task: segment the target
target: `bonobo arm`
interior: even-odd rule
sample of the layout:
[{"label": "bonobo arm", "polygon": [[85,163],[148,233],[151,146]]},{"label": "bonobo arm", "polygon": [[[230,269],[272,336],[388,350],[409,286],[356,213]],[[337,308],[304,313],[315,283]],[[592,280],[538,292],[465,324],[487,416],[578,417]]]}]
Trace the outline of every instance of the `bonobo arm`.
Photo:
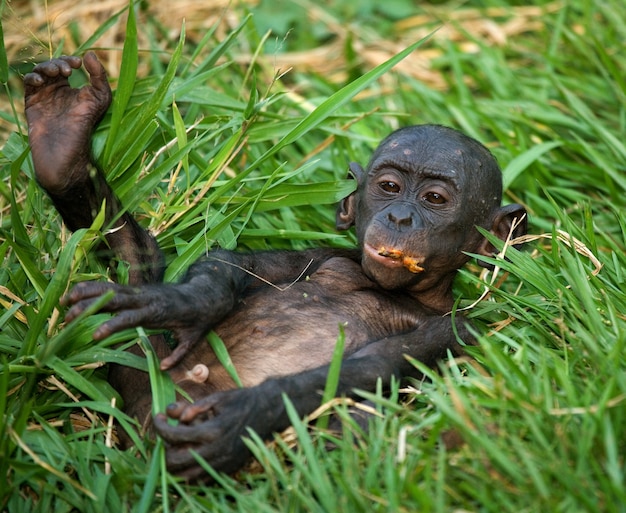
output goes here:
[{"label": "bonobo arm", "polygon": [[[167,415],[180,421],[176,426],[169,425],[166,415],[157,415],[154,420],[156,431],[167,442],[167,460],[169,469],[189,479],[195,479],[204,473],[189,450],[194,450],[218,471],[233,472],[239,469],[251,456],[242,439],[250,428],[265,440],[289,426],[289,421],[283,400],[283,394],[289,397],[299,415],[304,416],[319,406],[329,367],[322,367],[289,376],[268,380],[257,386],[216,393],[192,404],[176,403],[168,406]],[[454,354],[461,352],[450,317],[431,317],[416,331],[376,341],[350,356],[342,364],[337,395],[357,397],[356,390],[374,391],[380,378],[386,386],[395,378],[416,377],[420,374],[405,356],[409,356],[432,367],[450,351]],[[469,342],[471,337],[460,318],[456,323],[459,336]]]},{"label": "bonobo arm", "polygon": [[160,362],[162,370],[168,369],[180,362],[187,352],[230,312],[247,289],[260,286],[287,286],[313,272],[325,261],[334,256],[341,256],[358,259],[358,251],[327,248],[317,248],[303,251],[275,251],[248,253],[240,253],[223,250],[213,251],[190,267],[181,283],[135,286],[123,286],[111,283],[85,282],[76,285],[69,294],[62,299],[63,304],[72,306],[65,317],[70,322],[108,290],[113,290],[116,295],[100,310],[118,314],[101,325],[94,333],[94,339],[99,340],[124,329],[140,326],[147,328],[168,329],[172,332],[178,343],[174,351]]}]

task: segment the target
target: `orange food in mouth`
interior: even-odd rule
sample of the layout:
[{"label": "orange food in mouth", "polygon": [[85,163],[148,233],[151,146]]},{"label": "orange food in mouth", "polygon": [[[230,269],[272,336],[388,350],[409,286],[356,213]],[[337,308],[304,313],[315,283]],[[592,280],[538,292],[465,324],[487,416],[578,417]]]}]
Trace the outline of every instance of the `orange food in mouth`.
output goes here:
[{"label": "orange food in mouth", "polygon": [[401,250],[395,249],[389,249],[383,246],[378,249],[378,254],[385,257],[390,258],[394,260],[399,260],[403,258],[403,253]]},{"label": "orange food in mouth", "polygon": [[389,258],[393,260],[401,260],[404,267],[408,270],[413,273],[419,273],[424,271],[424,268],[419,265],[419,261],[417,258],[404,255],[403,251],[398,249],[391,248],[387,248],[383,246],[378,249],[378,254],[385,257]]},{"label": "orange food in mouth", "polygon": [[403,264],[406,269],[413,273],[419,273],[424,271],[424,268],[420,266],[418,261],[416,258],[412,257],[405,256],[403,259]]}]

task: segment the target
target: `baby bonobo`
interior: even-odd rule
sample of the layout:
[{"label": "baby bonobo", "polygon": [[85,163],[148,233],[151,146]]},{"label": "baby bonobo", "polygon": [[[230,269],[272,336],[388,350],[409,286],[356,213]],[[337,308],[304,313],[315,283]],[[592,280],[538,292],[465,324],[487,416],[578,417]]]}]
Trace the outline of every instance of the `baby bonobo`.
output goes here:
[{"label": "baby bonobo", "polygon": [[[181,284],[162,283],[162,256],[155,241],[122,207],[90,156],[90,136],[111,102],[111,93],[104,69],[92,52],[83,58],[91,83],[80,89],[70,88],[67,77],[83,63],[79,57],[63,57],[39,64],[24,78],[26,113],[36,177],[71,230],[90,226],[104,199],[110,230],[105,233],[109,251],[130,264],[129,285],[89,282],[77,284],[62,301],[71,307],[65,317],[70,321],[110,289],[116,293],[102,311],[115,314],[93,333],[97,341],[121,330],[138,326],[170,330],[178,344],[172,352],[161,336],[151,337],[162,366],[195,402],[178,402],[153,419],[154,429],[166,442],[169,469],[192,479],[204,473],[189,449],[195,450],[217,470],[231,472],[241,467],[250,456],[242,439],[251,428],[265,439],[289,425],[282,394],[287,395],[302,416],[319,406],[340,324],[345,327],[345,352],[337,394],[355,397],[355,389],[374,390],[378,381],[419,375],[407,356],[431,366],[459,347],[449,312],[453,306],[452,283],[457,270],[468,260],[466,253],[493,255],[494,249],[475,227],[482,227],[503,239],[523,233],[526,225],[514,223],[526,213],[520,205],[501,206],[501,172],[489,151],[476,141],[452,129],[434,125],[412,126],[393,132],[377,148],[366,169],[350,163],[350,172],[359,188],[341,202],[337,211],[337,227],[342,231],[354,226],[359,240],[356,250],[322,248],[297,251],[242,253],[214,250],[191,266]],[[150,388],[145,373],[114,365],[109,378],[125,401],[125,410],[143,420],[150,415]],[[211,329],[223,339],[244,387],[237,389],[204,340]],[[461,319],[455,328],[463,340],[471,339]],[[171,426],[166,417],[180,421]]]}]

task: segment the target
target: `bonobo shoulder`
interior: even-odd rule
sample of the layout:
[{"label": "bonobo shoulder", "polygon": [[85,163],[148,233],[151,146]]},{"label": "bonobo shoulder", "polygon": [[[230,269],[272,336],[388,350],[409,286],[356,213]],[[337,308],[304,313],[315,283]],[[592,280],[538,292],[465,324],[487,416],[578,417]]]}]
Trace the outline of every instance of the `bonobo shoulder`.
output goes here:
[{"label": "bonobo shoulder", "polygon": [[319,267],[315,273],[315,280],[319,283],[337,289],[344,289],[347,291],[362,288],[370,288],[376,285],[364,272],[360,262],[353,259],[341,256],[337,256],[324,261]]}]

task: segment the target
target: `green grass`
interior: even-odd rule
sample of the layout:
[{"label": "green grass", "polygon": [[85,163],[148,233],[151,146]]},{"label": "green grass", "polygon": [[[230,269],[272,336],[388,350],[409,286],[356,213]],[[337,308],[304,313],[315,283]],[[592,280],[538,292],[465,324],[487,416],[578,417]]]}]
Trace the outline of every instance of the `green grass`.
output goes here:
[{"label": "green grass", "polygon": [[[167,402],[171,388],[161,375],[140,330],[95,343],[90,334],[104,316],[83,316],[65,327],[57,299],[75,282],[105,277],[107,271],[88,255],[100,225],[71,235],[33,180],[25,133],[12,133],[0,153],[0,443],[0,509],[11,513],[41,511],[450,511],[529,512],[626,511],[626,142],[626,15],[620,1],[572,0],[538,18],[542,28],[521,33],[502,45],[492,45],[468,30],[461,41],[435,37],[418,47],[442,51],[432,64],[448,86],[435,90],[411,75],[388,72],[379,81],[371,74],[341,86],[306,70],[279,78],[263,35],[268,17],[262,6],[221,41],[211,33],[201,42],[171,41],[166,51],[138,52],[133,17],[129,20],[122,64],[115,103],[95,135],[94,149],[122,200],[157,237],[168,258],[167,280],[175,280],[193,260],[212,247],[260,249],[354,244],[353,236],[334,233],[334,204],[354,186],[346,178],[349,160],[365,163],[376,142],[398,124],[436,122],[457,127],[489,145],[503,166],[507,202],[524,202],[530,213],[531,233],[546,236],[527,243],[521,252],[509,247],[497,277],[482,276],[472,264],[456,280],[459,305],[474,322],[481,344],[468,359],[448,363],[402,393],[368,394],[383,414],[365,434],[352,424],[344,405],[335,406],[346,427],[340,439],[293,416],[293,444],[282,438],[268,448],[252,436],[251,447],[261,464],[261,472],[217,477],[216,486],[185,486],[164,472],[162,447],[137,435],[135,449],[123,452],[107,444],[109,417],[127,426],[132,421],[112,405],[104,364],[115,361],[151,371],[157,409]],[[389,11],[380,26],[367,17],[352,19],[353,41],[363,34],[393,37]],[[138,340],[149,354],[147,362],[113,347]],[[3,71],[4,99],[18,104],[22,95]],[[247,65],[234,58],[245,50],[259,56]],[[345,15],[351,3],[339,2],[331,16]],[[150,70],[135,82],[136,61]],[[477,52],[464,51],[466,42],[473,42]],[[455,8],[444,3],[439,17]],[[486,286],[490,295],[475,303]],[[352,99],[362,87],[368,94]]]}]

